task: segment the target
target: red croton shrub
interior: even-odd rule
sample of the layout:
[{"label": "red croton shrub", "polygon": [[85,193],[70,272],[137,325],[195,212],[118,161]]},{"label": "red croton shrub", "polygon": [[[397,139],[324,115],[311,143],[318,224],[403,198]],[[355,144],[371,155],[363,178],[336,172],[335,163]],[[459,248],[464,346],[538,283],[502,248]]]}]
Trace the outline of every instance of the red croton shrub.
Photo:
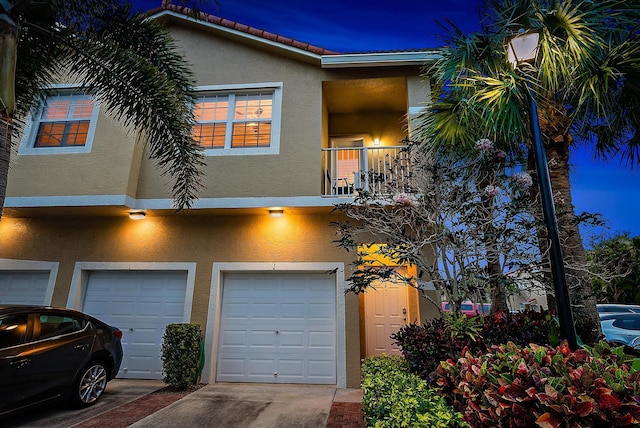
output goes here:
[{"label": "red croton shrub", "polygon": [[640,370],[640,360],[625,356],[621,348],[610,348],[604,341],[592,348],[587,346],[572,353],[564,342],[557,348],[534,345],[519,347],[512,343],[492,347],[491,351],[475,356],[465,349],[458,361],[449,360],[441,362],[437,372],[437,384],[456,410],[464,414],[464,419],[474,427],[538,427],[546,428],[569,427],[604,427],[640,425]]}]

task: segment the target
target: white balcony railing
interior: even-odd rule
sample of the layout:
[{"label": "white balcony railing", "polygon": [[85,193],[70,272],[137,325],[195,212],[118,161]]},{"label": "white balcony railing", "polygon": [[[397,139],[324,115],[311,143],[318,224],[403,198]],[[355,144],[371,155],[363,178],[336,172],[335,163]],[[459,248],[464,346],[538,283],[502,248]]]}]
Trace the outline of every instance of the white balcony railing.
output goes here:
[{"label": "white balcony railing", "polygon": [[410,161],[408,153],[405,146],[386,146],[382,147],[342,148],[328,148],[322,149],[322,167],[323,175],[322,196],[353,196],[357,192],[363,190],[374,193],[385,194],[391,191],[390,185],[393,181],[395,187],[404,182],[409,183],[408,168]]}]

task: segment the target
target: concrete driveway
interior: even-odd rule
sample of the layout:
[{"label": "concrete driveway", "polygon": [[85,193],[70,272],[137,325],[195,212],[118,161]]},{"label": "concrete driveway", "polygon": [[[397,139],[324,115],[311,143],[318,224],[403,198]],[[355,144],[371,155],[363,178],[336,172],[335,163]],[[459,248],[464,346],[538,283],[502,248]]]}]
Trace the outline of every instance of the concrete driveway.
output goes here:
[{"label": "concrete driveway", "polygon": [[61,402],[30,409],[21,414],[0,420],[0,426],[5,427],[55,428],[67,428],[92,418],[102,413],[120,406],[166,386],[162,381],[148,380],[135,380],[115,379],[109,382],[103,396],[96,404],[84,409],[74,409]]},{"label": "concrete driveway", "polygon": [[[172,428],[180,426],[194,428],[198,427],[253,428],[279,427],[296,428],[325,428],[336,391],[335,386],[251,384],[220,383],[205,386],[163,409],[131,425],[132,428]],[[356,394],[361,393],[357,389]]]}]

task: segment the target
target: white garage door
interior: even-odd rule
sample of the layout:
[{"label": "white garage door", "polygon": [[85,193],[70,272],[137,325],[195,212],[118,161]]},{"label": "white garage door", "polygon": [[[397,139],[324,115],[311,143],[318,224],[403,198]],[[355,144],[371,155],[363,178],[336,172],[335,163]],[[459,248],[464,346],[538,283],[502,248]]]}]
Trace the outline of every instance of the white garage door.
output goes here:
[{"label": "white garage door", "polygon": [[223,287],[219,348],[216,380],[234,382],[301,383],[319,384],[336,384],[336,297],[335,280],[325,274],[310,274],[294,273],[288,274],[249,273],[225,275]]},{"label": "white garage door", "polygon": [[14,304],[43,305],[45,302],[45,297],[47,289],[50,271],[0,271],[0,304]]},{"label": "white garage door", "polygon": [[96,271],[90,273],[84,301],[83,310],[99,319],[117,327],[123,331],[122,341],[124,357],[118,377],[133,379],[162,379],[162,363],[160,357],[160,349],[166,324],[183,322],[184,306],[187,273],[168,271]]}]

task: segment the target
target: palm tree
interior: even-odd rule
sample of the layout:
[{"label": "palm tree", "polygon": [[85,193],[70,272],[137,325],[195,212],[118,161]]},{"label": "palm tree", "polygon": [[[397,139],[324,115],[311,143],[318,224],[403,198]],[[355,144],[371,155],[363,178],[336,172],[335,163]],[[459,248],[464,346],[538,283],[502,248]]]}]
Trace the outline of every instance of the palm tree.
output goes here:
[{"label": "palm tree", "polygon": [[156,22],[132,12],[132,5],[119,0],[0,0],[0,218],[4,204],[12,140],[19,134],[21,120],[42,101],[43,90],[61,76],[82,86],[84,90],[100,98],[106,106],[107,114],[124,122],[139,133],[147,145],[150,155],[164,171],[174,177],[173,194],[175,207],[182,208],[190,206],[200,185],[200,167],[203,162],[201,150],[192,138],[193,115],[189,107],[193,99],[192,87],[193,77],[184,59],[174,51],[173,41],[165,30]]},{"label": "palm tree", "polygon": [[[466,35],[452,23],[446,26],[448,33],[447,47],[441,50],[441,59],[425,73],[433,82],[433,104],[419,119],[418,135],[427,145],[469,145],[480,136],[502,143],[505,149],[530,141],[530,120],[528,116],[526,83],[531,87],[538,105],[540,125],[549,166],[570,292],[576,321],[590,320],[597,331],[599,322],[585,261],[585,255],[572,202],[569,176],[570,166],[570,147],[579,142],[605,158],[620,157],[632,166],[640,161],[640,30],[640,0],[485,0],[480,32]],[[505,47],[508,39],[522,30],[539,32],[540,36],[538,56],[535,65],[515,71],[506,60]],[[543,229],[538,233],[542,242],[547,242]]]}]

